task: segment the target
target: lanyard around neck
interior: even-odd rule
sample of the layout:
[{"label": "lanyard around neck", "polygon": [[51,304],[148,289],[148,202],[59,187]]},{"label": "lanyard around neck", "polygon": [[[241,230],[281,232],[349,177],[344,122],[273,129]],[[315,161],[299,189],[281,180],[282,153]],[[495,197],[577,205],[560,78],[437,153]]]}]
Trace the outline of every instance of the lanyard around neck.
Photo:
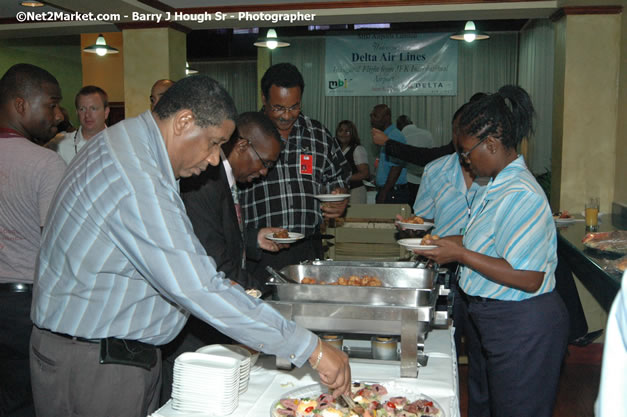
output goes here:
[{"label": "lanyard around neck", "polygon": [[[467,224],[462,233],[462,236],[466,234],[478,216],[484,209],[487,202],[486,200],[488,195],[490,186],[492,185],[493,179],[491,179],[489,183],[488,183],[480,201],[477,206],[477,210],[474,211],[474,213],[469,213],[469,220]],[[473,203],[476,196],[477,191],[475,191],[475,195],[473,198]],[[471,205],[472,207],[472,202]]]},{"label": "lanyard around neck", "polygon": [[74,134],[73,139],[74,146],[75,152],[76,155],[78,152],[78,146],[77,137],[79,130],[80,129],[77,129]]}]

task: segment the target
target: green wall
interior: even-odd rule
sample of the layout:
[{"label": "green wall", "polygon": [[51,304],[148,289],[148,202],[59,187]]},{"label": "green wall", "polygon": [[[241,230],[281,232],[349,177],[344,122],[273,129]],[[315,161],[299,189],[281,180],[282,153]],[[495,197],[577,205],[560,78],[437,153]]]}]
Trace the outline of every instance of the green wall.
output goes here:
[{"label": "green wall", "polygon": [[12,65],[19,63],[27,63],[39,66],[47,70],[57,78],[61,87],[63,96],[62,104],[68,111],[73,125],[78,127],[78,121],[75,110],[74,101],[74,96],[82,86],[82,72],[80,42],[80,35],[71,36],[40,38],[0,39],[0,74],[4,74]]}]

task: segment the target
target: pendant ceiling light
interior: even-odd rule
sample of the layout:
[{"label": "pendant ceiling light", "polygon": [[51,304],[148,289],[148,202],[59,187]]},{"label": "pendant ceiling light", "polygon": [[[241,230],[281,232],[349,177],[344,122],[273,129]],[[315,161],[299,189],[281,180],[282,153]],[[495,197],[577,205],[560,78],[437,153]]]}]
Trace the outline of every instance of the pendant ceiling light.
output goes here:
[{"label": "pendant ceiling light", "polygon": [[37,1],[23,1],[20,3],[22,6],[29,7],[41,7],[45,5],[43,2]]},{"label": "pendant ceiling light", "polygon": [[451,39],[458,40],[463,40],[467,42],[472,42],[475,40],[482,40],[487,39],[490,37],[485,33],[477,30],[473,21],[467,21],[464,30],[455,34],[450,36]]},{"label": "pendant ceiling light", "polygon": [[119,50],[107,45],[104,36],[100,33],[97,39],[96,44],[89,46],[83,49],[84,52],[90,53],[94,53],[100,56],[103,56],[109,54],[115,54],[119,53]]},{"label": "pendant ceiling light", "polygon": [[275,29],[269,29],[267,32],[266,38],[260,38],[256,43],[255,41],[254,46],[261,47],[265,47],[270,49],[274,49],[278,47],[285,47],[290,46],[290,43],[283,41],[279,40],[276,33]]}]

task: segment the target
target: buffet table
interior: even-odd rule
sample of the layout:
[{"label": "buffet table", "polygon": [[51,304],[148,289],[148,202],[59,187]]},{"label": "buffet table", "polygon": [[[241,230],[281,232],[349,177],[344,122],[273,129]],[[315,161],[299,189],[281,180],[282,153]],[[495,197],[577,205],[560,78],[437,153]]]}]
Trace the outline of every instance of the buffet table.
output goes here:
[{"label": "buffet table", "polygon": [[[430,331],[425,342],[424,351],[429,357],[427,366],[420,368],[417,379],[400,378],[400,363],[388,361],[376,363],[369,361],[351,360],[352,380],[381,382],[392,380],[414,385],[417,391],[432,398],[443,408],[446,417],[459,417],[459,384],[453,334],[454,328]],[[235,417],[269,417],[272,404],[294,389],[319,382],[317,374],[309,365],[289,371],[275,369],[275,356],[262,356],[251,373],[248,390],[239,397],[239,406],[230,416]],[[212,414],[196,413],[182,413],[172,409],[170,401],[149,417],[216,417]]]},{"label": "buffet table", "polygon": [[[621,284],[621,274],[617,271],[613,271],[607,268],[607,260],[616,258],[620,255],[605,254],[601,252],[586,248],[582,243],[582,239],[587,233],[584,222],[581,220],[566,226],[558,226],[558,255],[565,258],[577,277],[604,309],[608,312]],[[617,230],[610,216],[603,216],[598,232],[603,232]]]}]

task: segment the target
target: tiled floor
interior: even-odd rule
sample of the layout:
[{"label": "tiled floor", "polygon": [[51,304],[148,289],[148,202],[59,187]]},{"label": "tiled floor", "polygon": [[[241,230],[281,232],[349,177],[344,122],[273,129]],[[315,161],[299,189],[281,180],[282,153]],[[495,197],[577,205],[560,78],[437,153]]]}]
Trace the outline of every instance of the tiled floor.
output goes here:
[{"label": "tiled floor", "polygon": [[[603,344],[594,343],[584,348],[569,346],[569,353],[565,361],[561,374],[557,400],[553,415],[553,417],[594,417],[593,409],[598,391],[600,376],[601,363]],[[467,408],[467,392],[466,385],[468,369],[467,365],[460,365],[459,369],[460,385],[460,404],[462,417],[468,417]]]}]

